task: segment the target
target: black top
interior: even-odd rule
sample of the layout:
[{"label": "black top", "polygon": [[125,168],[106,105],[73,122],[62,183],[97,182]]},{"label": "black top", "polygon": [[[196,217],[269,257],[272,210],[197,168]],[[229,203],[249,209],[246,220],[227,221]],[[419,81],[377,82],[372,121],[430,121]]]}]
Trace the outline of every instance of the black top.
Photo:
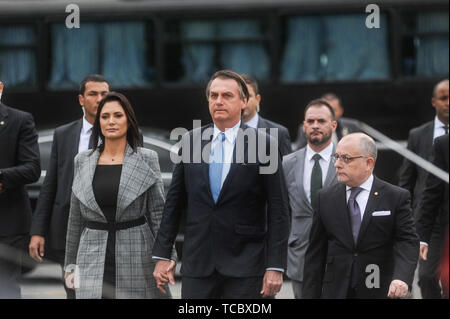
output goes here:
[{"label": "black top", "polygon": [[[116,217],[116,213],[118,193],[122,168],[121,164],[117,165],[97,165],[96,168],[92,184],[94,195],[97,202],[101,210],[109,223],[115,222]],[[105,264],[103,278],[103,283],[102,298],[111,299],[115,299],[115,274],[116,270],[115,263],[115,246],[116,236],[115,231],[107,234],[108,235],[105,259]]]},{"label": "black top", "polygon": [[95,198],[98,204],[106,218],[108,222],[115,222],[115,216],[117,204],[117,200],[120,181],[120,177],[122,169],[122,165],[121,164],[117,165],[97,165],[94,176],[92,185]]}]

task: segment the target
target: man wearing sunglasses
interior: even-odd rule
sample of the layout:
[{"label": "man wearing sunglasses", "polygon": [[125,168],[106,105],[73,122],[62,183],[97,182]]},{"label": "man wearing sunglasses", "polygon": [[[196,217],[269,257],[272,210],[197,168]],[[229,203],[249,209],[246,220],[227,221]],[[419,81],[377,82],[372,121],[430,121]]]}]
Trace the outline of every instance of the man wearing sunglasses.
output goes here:
[{"label": "man wearing sunglasses", "polygon": [[354,298],[372,299],[377,298],[401,298],[406,296],[412,283],[419,252],[419,240],[415,230],[410,204],[410,196],[408,191],[383,181],[372,175],[377,155],[376,145],[372,138],[362,133],[354,133],[346,136],[338,143],[333,159],[339,183],[323,189],[319,191],[317,208],[313,218],[309,246],[306,253],[305,262],[303,294],[304,298],[331,298],[335,299]]}]

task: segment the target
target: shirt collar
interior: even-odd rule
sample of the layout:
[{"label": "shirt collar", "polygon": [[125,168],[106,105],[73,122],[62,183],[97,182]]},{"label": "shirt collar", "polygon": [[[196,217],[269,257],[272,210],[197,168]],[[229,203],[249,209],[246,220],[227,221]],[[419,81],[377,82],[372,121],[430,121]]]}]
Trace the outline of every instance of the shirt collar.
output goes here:
[{"label": "shirt collar", "polygon": [[82,133],[86,134],[87,133],[92,129],[93,125],[88,122],[84,116],[83,116]]},{"label": "shirt collar", "polygon": [[[329,162],[330,161],[333,149],[333,143],[330,143],[327,147],[320,152],[318,153],[321,157],[321,158],[327,162]],[[307,144],[306,151],[306,156],[309,162],[310,161],[311,161],[313,156],[317,153]]]},{"label": "shirt collar", "polygon": [[[373,174],[371,174],[368,179],[359,186],[361,188],[366,191],[370,192],[370,191],[372,187],[373,181],[374,179]],[[346,190],[348,191],[351,190],[352,187],[346,186]]]},{"label": "shirt collar", "polygon": [[255,114],[252,119],[251,119],[247,122],[245,122],[246,125],[253,128],[257,128],[258,123],[259,119],[259,117],[258,113],[255,113]]},{"label": "shirt collar", "polygon": [[439,120],[437,116],[435,116],[434,123],[434,127],[435,131],[436,129],[445,127],[445,124]]},{"label": "shirt collar", "polygon": [[[224,133],[225,134],[225,138],[231,143],[234,143],[235,140],[239,129],[241,124],[241,121],[239,121],[235,126],[231,128],[227,128]],[[216,140],[218,136],[221,132],[219,128],[214,124],[214,130],[213,137],[212,141]]]}]

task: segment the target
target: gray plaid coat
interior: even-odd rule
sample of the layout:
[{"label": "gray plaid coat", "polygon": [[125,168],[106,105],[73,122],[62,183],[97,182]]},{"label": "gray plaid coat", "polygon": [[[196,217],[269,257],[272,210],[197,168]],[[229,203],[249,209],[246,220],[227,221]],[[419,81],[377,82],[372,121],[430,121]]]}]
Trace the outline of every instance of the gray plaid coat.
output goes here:
[{"label": "gray plaid coat", "polygon": [[[164,298],[171,297],[170,292],[164,295],[157,289],[153,274],[155,264],[151,254],[155,238],[161,221],[164,202],[164,191],[157,153],[140,147],[136,153],[127,145],[121,173],[116,214],[116,222],[130,221],[145,215],[147,220],[146,224],[116,232],[116,298]],[[83,227],[86,221],[107,222],[95,199],[92,186],[93,177],[100,154],[98,149],[92,155],[90,150],[78,154],[75,158],[73,183],[66,246],[65,267],[76,264],[79,275],[79,286],[76,290],[76,298],[101,298],[104,266],[108,232],[104,230],[94,230]],[[175,248],[173,250],[171,259],[176,260]]]}]

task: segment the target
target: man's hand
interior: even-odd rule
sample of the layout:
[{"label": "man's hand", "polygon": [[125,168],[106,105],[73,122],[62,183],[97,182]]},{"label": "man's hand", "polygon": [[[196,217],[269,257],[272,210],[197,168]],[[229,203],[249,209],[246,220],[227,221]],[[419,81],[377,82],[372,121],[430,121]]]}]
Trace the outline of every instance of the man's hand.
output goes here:
[{"label": "man's hand", "polygon": [[263,283],[263,287],[260,293],[264,297],[273,296],[277,294],[280,290],[283,283],[283,273],[275,270],[267,270],[264,276]]},{"label": "man's hand", "polygon": [[44,237],[37,235],[33,235],[31,238],[29,246],[29,255],[35,260],[39,262],[43,261],[42,257],[44,257],[44,249],[45,241]]},{"label": "man's hand", "polygon": [[175,284],[174,276],[175,272],[175,265],[176,265],[175,261],[171,260],[158,260],[155,266],[154,270],[153,275],[156,280],[157,284],[157,288],[164,294],[166,294],[166,292],[163,287],[169,282],[173,285]]},{"label": "man's hand", "polygon": [[420,256],[419,254],[420,259],[425,260],[427,260],[428,246],[423,244],[420,244]]},{"label": "man's hand", "polygon": [[408,292],[408,285],[404,282],[400,280],[393,280],[390,285],[388,295],[389,298],[402,298],[406,296]]}]

